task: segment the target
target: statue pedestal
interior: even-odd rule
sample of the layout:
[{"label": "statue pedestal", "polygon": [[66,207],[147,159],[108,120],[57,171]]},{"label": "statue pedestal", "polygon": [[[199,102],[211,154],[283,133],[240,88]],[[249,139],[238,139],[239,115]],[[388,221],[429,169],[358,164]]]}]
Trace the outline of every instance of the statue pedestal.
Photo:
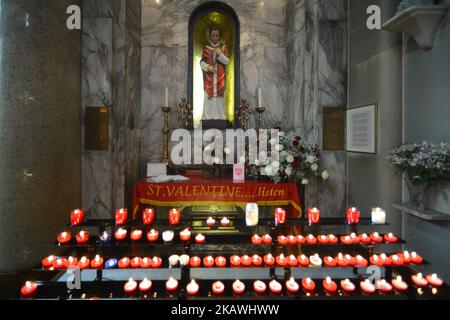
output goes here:
[{"label": "statue pedestal", "polygon": [[206,130],[209,129],[215,129],[224,130],[228,128],[232,128],[231,123],[227,120],[202,120],[202,129]]}]

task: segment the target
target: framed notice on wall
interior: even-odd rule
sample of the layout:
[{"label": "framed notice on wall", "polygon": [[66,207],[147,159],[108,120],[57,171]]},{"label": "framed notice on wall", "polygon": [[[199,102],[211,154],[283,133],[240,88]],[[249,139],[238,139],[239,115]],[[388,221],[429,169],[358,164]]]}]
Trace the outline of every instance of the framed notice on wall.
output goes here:
[{"label": "framed notice on wall", "polygon": [[352,108],[347,111],[347,151],[360,153],[377,154],[377,121],[377,104],[363,106]]}]

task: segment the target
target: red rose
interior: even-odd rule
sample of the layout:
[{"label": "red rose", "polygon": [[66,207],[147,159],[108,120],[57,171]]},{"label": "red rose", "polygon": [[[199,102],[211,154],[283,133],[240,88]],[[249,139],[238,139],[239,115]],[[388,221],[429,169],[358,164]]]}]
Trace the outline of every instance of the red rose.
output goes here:
[{"label": "red rose", "polygon": [[295,146],[299,146],[299,142],[296,140],[294,140],[292,144]]}]

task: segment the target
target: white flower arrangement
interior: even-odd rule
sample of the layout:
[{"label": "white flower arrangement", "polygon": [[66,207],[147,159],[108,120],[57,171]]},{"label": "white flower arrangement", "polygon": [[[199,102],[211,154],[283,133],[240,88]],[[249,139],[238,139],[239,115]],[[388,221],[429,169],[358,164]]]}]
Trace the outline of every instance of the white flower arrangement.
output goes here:
[{"label": "white flower arrangement", "polygon": [[436,145],[424,142],[421,144],[406,144],[392,150],[387,157],[399,173],[406,173],[412,184],[417,185],[424,185],[441,180],[445,172],[446,166],[450,161],[450,149],[448,143],[443,142],[438,145]]}]

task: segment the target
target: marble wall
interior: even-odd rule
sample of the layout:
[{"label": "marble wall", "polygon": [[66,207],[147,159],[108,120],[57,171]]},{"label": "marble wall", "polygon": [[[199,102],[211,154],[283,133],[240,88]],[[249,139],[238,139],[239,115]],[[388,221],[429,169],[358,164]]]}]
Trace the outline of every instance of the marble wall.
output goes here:
[{"label": "marble wall", "polygon": [[88,151],[83,148],[82,157],[82,190],[83,208],[87,211],[90,218],[105,218],[110,217],[114,209],[127,206],[129,195],[126,191],[125,184],[130,185],[135,183],[138,173],[138,141],[139,131],[135,121],[139,118],[140,106],[140,84],[141,0],[118,0],[83,0],[82,62],[82,112],[84,121],[84,110],[86,106],[107,106],[109,110],[109,149],[105,151]]},{"label": "marble wall", "polygon": [[80,31],[66,29],[66,8],[72,4],[79,5],[79,0],[38,0],[0,1],[0,219],[0,273],[18,272],[35,266],[43,257],[48,255],[56,234],[67,224],[70,211],[81,205],[80,156],[80,60],[81,54]]},{"label": "marble wall", "polygon": [[[284,109],[284,115],[288,122],[288,127],[297,132],[309,143],[315,143],[322,147],[322,107],[341,107],[346,106],[347,49],[347,0],[295,0],[289,2],[287,10],[287,28],[286,47],[288,69],[287,90],[287,102]],[[325,166],[331,174],[330,181],[325,188],[312,185],[306,188],[306,204],[317,201],[325,217],[343,214],[339,211],[346,207],[346,152],[322,151]]]},{"label": "marble wall", "polygon": [[[152,0],[143,0],[142,33],[142,104],[140,128],[142,132],[140,140],[141,163],[160,162],[162,158],[161,134],[163,118],[160,108],[163,104],[165,86],[170,89],[169,103],[173,108],[171,115],[171,126],[175,127],[177,122],[175,109],[181,99],[188,96],[187,90],[188,74],[188,23],[190,15],[199,4],[206,2],[202,0],[162,0],[159,4]],[[254,109],[257,103],[257,89],[262,86],[264,103],[267,110],[265,116],[266,126],[281,125],[285,122],[283,111],[287,97],[286,33],[286,10],[287,0],[273,0],[265,1],[262,7],[260,1],[248,0],[223,0],[236,11],[240,21],[241,33],[241,98],[247,98]],[[254,118],[250,121],[254,124]]]}]

